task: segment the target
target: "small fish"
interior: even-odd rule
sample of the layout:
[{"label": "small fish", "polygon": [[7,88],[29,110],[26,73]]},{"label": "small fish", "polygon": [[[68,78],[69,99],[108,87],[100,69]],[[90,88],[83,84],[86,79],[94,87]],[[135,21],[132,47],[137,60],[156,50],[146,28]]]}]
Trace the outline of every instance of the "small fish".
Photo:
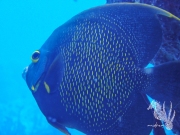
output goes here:
[{"label": "small fish", "polygon": [[56,29],[39,50],[36,50],[31,57],[32,62],[24,71],[23,76],[39,107],[49,123],[67,135],[71,134],[65,127],[74,128],[88,135],[131,135],[129,134],[145,135],[150,133],[152,128],[146,126],[153,122],[153,114],[147,110],[148,105],[145,103],[146,99],[146,94],[159,101],[166,100],[170,100],[175,106],[180,98],[180,85],[180,62],[174,62],[168,63],[152,68],[144,68],[156,54],[162,43],[162,35],[161,18],[168,18],[180,22],[180,19],[165,11],[156,7],[143,4],[121,3],[123,4],[110,4],[97,7],[87,10],[75,16],[61,26]]}]

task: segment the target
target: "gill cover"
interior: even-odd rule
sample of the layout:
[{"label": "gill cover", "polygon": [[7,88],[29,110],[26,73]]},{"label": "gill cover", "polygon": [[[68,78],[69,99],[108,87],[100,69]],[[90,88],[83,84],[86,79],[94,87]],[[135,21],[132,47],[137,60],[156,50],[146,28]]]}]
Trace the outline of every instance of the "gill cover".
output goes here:
[{"label": "gill cover", "polygon": [[64,66],[63,61],[61,54],[59,54],[59,56],[58,54],[52,63],[47,71],[47,72],[44,79],[45,86],[48,93],[52,93],[52,92],[56,91],[59,85],[62,80],[64,70]]}]

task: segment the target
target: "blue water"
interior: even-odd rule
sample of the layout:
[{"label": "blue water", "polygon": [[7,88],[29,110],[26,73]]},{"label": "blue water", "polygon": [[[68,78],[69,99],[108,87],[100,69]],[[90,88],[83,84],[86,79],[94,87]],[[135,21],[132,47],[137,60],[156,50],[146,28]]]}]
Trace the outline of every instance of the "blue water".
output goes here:
[{"label": "blue water", "polygon": [[[15,1],[13,0],[0,0],[0,135],[64,135],[48,124],[44,117],[41,113],[32,95],[21,76],[24,67],[30,64],[30,56],[34,50],[39,49],[55,28],[56,28],[76,14],[84,10],[95,6],[104,4],[106,0],[77,0],[79,1],[68,0],[64,1],[60,0],[51,0],[53,1],[46,0],[42,1],[38,0],[28,0],[30,1],[20,0]],[[70,131],[73,135],[80,134],[73,130]]]},{"label": "blue water", "polygon": [[[46,0],[42,1],[34,0],[24,1],[26,0],[20,0],[16,1],[12,0],[0,0],[0,94],[0,135],[64,135],[56,129],[49,125],[40,111],[25,82],[22,78],[21,75],[23,68],[31,62],[30,59],[31,53],[35,50],[41,47],[41,46],[49,36],[55,28],[56,28],[76,14],[84,10],[95,6],[104,4],[106,0],[76,0],[78,1],[68,0],[65,1],[57,0],[50,1]],[[73,129],[69,129],[72,135],[83,135],[83,134]]]}]

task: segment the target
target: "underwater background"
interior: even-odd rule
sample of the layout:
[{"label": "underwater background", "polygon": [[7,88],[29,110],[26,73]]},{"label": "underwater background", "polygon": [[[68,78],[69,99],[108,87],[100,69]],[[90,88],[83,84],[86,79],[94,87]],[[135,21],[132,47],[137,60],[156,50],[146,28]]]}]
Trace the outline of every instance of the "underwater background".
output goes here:
[{"label": "underwater background", "polygon": [[[20,0],[16,1],[12,0],[0,0],[0,67],[0,84],[1,88],[0,101],[0,135],[56,135],[63,135],[62,133],[50,125],[48,123],[45,118],[40,111],[31,93],[21,75],[24,68],[31,62],[30,57],[34,50],[39,49],[41,46],[50,35],[53,31],[56,28],[65,22],[76,14],[88,8],[106,3],[106,0],[87,0],[89,1],[81,0],[76,1],[70,0],[63,1],[61,0],[54,0],[50,1],[46,0],[42,1],[38,0],[26,0],[28,1]],[[81,134],[70,130],[72,135]]]},{"label": "underwater background", "polygon": [[[106,0],[70,0],[62,1],[58,0],[46,1],[48,0],[43,1],[33,0],[29,1],[17,0],[19,1],[7,0],[0,0],[0,88],[1,92],[0,97],[0,135],[64,135],[56,129],[49,125],[45,118],[40,111],[31,93],[21,75],[23,70],[30,62],[30,57],[33,51],[40,48],[53,31],[56,28],[65,22],[76,14],[88,8],[104,4],[106,3]],[[74,135],[82,135],[84,134],[72,129],[68,130]],[[167,134],[171,134],[169,131]]]}]

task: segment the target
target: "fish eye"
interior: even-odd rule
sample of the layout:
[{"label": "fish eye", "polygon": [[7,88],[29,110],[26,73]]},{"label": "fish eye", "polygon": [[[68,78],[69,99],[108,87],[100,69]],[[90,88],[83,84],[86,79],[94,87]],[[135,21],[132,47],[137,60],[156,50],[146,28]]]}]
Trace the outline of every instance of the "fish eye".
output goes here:
[{"label": "fish eye", "polygon": [[36,51],[34,51],[31,57],[31,59],[33,63],[37,63],[39,59],[40,53],[37,49]]}]

